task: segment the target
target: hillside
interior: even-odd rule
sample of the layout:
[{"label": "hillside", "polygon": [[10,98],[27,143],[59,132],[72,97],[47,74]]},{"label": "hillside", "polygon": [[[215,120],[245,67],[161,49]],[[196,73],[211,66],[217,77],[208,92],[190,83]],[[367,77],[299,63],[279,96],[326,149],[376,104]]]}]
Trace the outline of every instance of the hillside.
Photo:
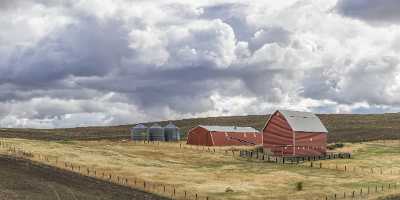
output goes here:
[{"label": "hillside", "polygon": [[[392,113],[390,114],[370,114],[366,115],[356,114],[323,114],[319,116],[329,131],[328,142],[355,142],[382,139],[400,139],[400,113]],[[63,129],[0,129],[0,137],[10,137],[45,140],[61,140],[78,139],[82,140],[103,139],[126,139],[130,137],[129,128],[134,125],[119,125],[121,126],[98,127],[86,127]],[[269,116],[262,115],[251,115],[248,116],[214,117],[204,118],[200,118],[177,120],[173,121],[181,130],[184,138],[189,129],[199,124],[206,125],[226,125],[249,126],[254,127],[261,130]],[[168,122],[164,121],[159,123],[165,126]],[[153,123],[146,123],[147,126]]]}]

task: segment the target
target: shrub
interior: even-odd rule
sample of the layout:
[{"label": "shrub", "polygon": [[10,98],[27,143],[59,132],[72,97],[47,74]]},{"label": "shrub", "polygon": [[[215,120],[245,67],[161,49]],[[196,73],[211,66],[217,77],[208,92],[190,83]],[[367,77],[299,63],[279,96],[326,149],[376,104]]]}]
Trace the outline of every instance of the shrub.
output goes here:
[{"label": "shrub", "polygon": [[296,189],[297,191],[301,191],[303,188],[303,182],[296,182]]},{"label": "shrub", "polygon": [[333,150],[337,148],[341,148],[345,146],[344,145],[343,143],[335,143],[334,144],[330,144],[326,147],[328,148],[326,149]]},{"label": "shrub", "polygon": [[225,192],[234,192],[234,191],[231,187],[227,187],[225,190]]}]

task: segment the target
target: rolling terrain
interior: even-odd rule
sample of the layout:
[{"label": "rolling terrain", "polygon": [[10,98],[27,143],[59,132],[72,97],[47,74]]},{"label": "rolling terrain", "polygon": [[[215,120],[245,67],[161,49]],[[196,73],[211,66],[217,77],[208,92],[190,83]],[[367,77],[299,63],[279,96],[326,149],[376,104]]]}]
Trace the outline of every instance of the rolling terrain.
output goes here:
[{"label": "rolling terrain", "polygon": [[[173,185],[176,190],[176,199],[184,199],[184,192],[187,191],[190,199],[194,200],[194,193],[199,194],[198,200],[218,200],[253,200],[270,199],[279,200],[294,199],[305,200],[326,199],[333,200],[335,194],[342,198],[345,192],[351,200],[351,193],[355,193],[357,199],[365,199],[369,189],[368,199],[376,199],[399,193],[400,163],[399,152],[400,140],[364,142],[360,143],[345,143],[344,147],[336,150],[339,151],[352,152],[353,158],[316,161],[314,167],[310,167],[311,162],[285,165],[238,157],[238,152],[233,157],[230,147],[205,148],[176,143],[142,143],[136,142],[103,140],[93,141],[49,141],[18,139],[3,139],[4,142],[17,148],[23,149],[36,155],[47,155],[52,158],[53,162],[47,162],[36,157],[27,158],[52,165],[56,164],[53,158],[87,168],[95,168],[99,175],[104,172],[129,179],[131,184],[137,178],[145,181],[150,185],[159,185],[150,191],[160,195],[164,195],[161,185]],[[298,183],[302,183],[302,189],[296,189]],[[167,194],[171,193],[171,188],[167,186]],[[140,188],[144,186],[141,181],[137,186]],[[59,192],[66,191],[60,188]],[[360,194],[361,189],[364,193]]]},{"label": "rolling terrain", "polygon": [[[318,115],[329,131],[328,142],[355,142],[368,141],[382,139],[400,139],[400,113],[390,113],[386,114],[324,114]],[[0,129],[0,137],[46,140],[87,140],[110,139],[128,139],[130,134],[129,130],[133,125],[127,125],[96,127],[85,127],[61,129]],[[226,125],[249,126],[254,127],[261,131],[268,118],[268,115],[251,115],[247,116],[215,117],[203,118],[199,118],[176,120],[171,121],[181,128],[183,138],[186,137],[187,131],[199,124],[206,125]],[[165,125],[168,123],[167,121],[156,122]],[[155,122],[150,123],[144,123],[149,126]]]}]

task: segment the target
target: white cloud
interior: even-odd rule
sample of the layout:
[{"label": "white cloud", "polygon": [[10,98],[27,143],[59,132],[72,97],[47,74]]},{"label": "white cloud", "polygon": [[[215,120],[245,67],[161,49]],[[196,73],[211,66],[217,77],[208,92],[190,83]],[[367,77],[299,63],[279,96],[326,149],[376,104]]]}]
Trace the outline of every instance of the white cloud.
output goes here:
[{"label": "white cloud", "polygon": [[[108,0],[99,2],[91,0],[73,1],[36,1],[5,1],[0,4],[0,24],[3,29],[0,34],[0,126],[29,127],[59,127],[126,123],[198,116],[222,115],[264,114],[276,108],[284,108],[325,112],[379,112],[398,111],[400,106],[400,68],[398,56],[400,49],[400,31],[397,14],[389,8],[397,3],[391,0],[384,1],[378,9],[362,10],[362,7],[374,8],[375,3],[371,1],[317,0],[261,1],[218,0],[214,1],[152,0],[148,1]],[[377,11],[388,9],[388,15],[379,15]]]}]

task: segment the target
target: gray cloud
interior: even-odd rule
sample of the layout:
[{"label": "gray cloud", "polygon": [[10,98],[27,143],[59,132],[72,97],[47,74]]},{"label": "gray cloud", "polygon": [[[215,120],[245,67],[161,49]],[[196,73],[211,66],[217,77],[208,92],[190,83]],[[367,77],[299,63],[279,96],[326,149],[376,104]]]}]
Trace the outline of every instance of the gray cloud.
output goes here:
[{"label": "gray cloud", "polygon": [[379,1],[371,0],[339,0],[337,6],[338,11],[342,14],[346,16],[357,18],[363,20],[372,22],[395,23],[400,23],[400,15],[399,10],[400,6],[400,2],[396,0],[383,0]]},{"label": "gray cloud", "polygon": [[[85,1],[73,3],[69,1],[31,1],[29,7],[25,3],[10,1],[4,2],[0,7],[8,11],[0,15],[15,20],[0,20],[0,25],[7,28],[0,36],[0,126],[15,127],[65,127],[86,125],[115,124],[199,116],[224,115],[262,114],[277,108],[286,108],[327,112],[375,112],[394,111],[400,104],[400,75],[399,62],[396,56],[399,30],[386,31],[385,26],[376,28],[327,12],[348,3],[332,1],[323,3],[294,0],[280,3],[259,2],[253,5],[241,2],[216,4],[197,1],[189,3],[176,0],[165,3],[154,1],[121,1],[117,3],[112,1]],[[26,12],[13,13],[16,8]],[[356,33],[358,37],[349,37]]]}]

